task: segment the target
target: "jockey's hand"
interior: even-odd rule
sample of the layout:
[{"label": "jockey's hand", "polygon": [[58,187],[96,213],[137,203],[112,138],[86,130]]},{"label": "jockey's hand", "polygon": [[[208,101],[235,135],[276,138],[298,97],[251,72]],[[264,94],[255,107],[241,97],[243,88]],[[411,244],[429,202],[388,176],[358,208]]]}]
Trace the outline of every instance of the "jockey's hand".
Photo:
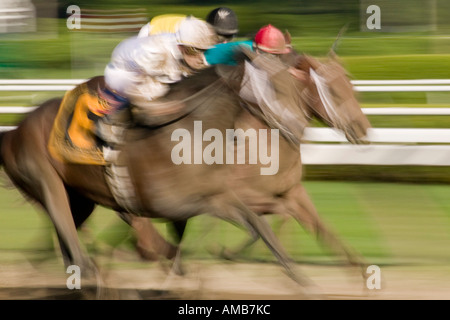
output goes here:
[{"label": "jockey's hand", "polygon": [[293,67],[289,67],[288,71],[293,77],[301,82],[306,84],[308,81],[309,77],[307,73],[299,69]]}]

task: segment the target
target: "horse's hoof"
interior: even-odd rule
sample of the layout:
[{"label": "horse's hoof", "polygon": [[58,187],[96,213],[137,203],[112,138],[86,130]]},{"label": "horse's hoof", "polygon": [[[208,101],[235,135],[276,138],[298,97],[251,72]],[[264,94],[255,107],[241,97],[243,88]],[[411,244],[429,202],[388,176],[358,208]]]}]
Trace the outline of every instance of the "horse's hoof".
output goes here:
[{"label": "horse's hoof", "polygon": [[186,274],[185,270],[184,269],[181,265],[177,264],[174,264],[172,267],[172,272],[178,276],[185,276]]},{"label": "horse's hoof", "polygon": [[141,258],[142,259],[146,261],[157,261],[159,258],[157,253],[150,251],[140,246],[136,246],[136,249],[138,253]]},{"label": "horse's hoof", "polygon": [[235,261],[236,259],[236,254],[232,252],[226,248],[222,246],[223,247],[219,248],[216,246],[208,248],[208,252],[212,255],[220,259],[231,261]]},{"label": "horse's hoof", "polygon": [[220,256],[221,258],[229,261],[233,261],[237,260],[236,254],[232,252],[231,251],[224,247],[224,249],[223,247],[220,253]]}]

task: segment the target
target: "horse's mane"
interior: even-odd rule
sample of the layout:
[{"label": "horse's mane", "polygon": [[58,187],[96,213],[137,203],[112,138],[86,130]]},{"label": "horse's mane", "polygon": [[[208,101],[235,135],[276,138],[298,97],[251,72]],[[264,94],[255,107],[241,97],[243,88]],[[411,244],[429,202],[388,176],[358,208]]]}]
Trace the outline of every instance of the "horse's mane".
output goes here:
[{"label": "horse's mane", "polygon": [[205,108],[214,107],[216,98],[227,96],[230,101],[236,98],[236,106],[241,107],[237,102],[239,98],[239,90],[244,68],[240,65],[236,66],[230,66],[218,65],[209,67],[184,78],[180,81],[170,85],[170,89],[167,94],[153,101],[148,102],[144,101],[143,104],[134,104],[131,109],[134,119],[141,128],[143,126],[152,129],[159,128],[174,123],[199,109],[206,110]]},{"label": "horse's mane", "polygon": [[177,96],[182,91],[186,95],[200,91],[212,85],[217,82],[222,81],[222,85],[228,85],[229,88],[234,89],[238,89],[238,87],[243,75],[243,61],[236,66],[218,65],[208,67],[193,74],[170,86],[170,91],[166,94],[165,98],[170,100],[173,96]]}]

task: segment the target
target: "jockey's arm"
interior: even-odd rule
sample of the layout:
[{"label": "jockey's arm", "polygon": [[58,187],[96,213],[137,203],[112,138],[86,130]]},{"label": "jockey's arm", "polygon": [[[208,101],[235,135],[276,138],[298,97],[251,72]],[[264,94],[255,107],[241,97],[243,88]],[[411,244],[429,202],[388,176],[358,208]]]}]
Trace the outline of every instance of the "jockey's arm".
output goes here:
[{"label": "jockey's arm", "polygon": [[253,41],[250,40],[246,41],[238,41],[226,43],[218,44],[213,47],[213,48],[206,50],[204,54],[207,65],[215,65],[220,64],[233,65],[237,64],[236,58],[236,54],[239,52],[240,46],[244,46],[249,49],[252,50],[253,45]]}]

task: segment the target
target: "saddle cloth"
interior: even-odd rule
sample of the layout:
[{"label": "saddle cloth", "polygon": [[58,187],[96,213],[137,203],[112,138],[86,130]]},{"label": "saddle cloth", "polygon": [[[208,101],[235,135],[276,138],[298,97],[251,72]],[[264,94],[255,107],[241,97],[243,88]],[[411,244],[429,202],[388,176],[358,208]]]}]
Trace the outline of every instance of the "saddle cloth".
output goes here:
[{"label": "saddle cloth", "polygon": [[[97,122],[101,121],[108,112],[101,100],[97,95],[97,91],[89,86],[89,83],[84,83],[71,90],[66,93],[62,101],[51,132],[48,145],[49,152],[52,156],[61,161],[89,165],[99,165],[104,166],[105,177],[111,192],[119,205],[131,212],[139,212],[139,203],[126,165],[124,162],[123,157],[119,157],[120,151],[114,149],[114,145],[107,139],[105,148],[105,139],[100,139],[97,135]],[[117,154],[111,157],[111,153]]]},{"label": "saddle cloth", "polygon": [[51,132],[48,145],[49,150],[52,156],[61,161],[75,163],[93,165],[105,165],[101,144],[95,133],[96,124],[96,120],[105,114],[99,108],[103,107],[99,100],[97,94],[94,90],[88,87],[87,83],[84,83],[67,92],[62,101]]}]

